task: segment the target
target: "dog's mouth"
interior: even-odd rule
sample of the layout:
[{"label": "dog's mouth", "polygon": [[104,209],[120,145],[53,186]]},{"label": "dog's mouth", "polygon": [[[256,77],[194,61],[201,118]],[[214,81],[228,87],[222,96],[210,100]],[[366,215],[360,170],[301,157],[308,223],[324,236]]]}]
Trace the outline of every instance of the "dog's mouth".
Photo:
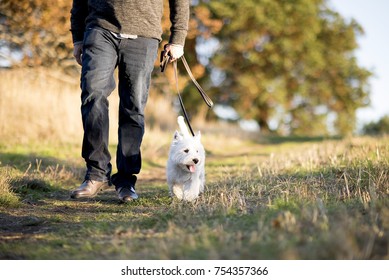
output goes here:
[{"label": "dog's mouth", "polygon": [[187,169],[192,173],[193,173],[197,170],[196,169],[195,165],[186,165]]}]

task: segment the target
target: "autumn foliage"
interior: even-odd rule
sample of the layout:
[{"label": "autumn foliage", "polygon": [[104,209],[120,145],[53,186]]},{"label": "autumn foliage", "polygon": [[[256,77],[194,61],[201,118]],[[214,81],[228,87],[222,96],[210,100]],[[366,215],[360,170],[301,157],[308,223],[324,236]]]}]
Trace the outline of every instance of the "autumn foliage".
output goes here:
[{"label": "autumn foliage", "polygon": [[[253,119],[260,125],[262,133],[271,131],[283,134],[323,135],[332,133],[345,135],[351,133],[356,125],[356,110],[369,104],[369,85],[368,80],[372,73],[358,65],[354,52],[358,46],[355,38],[363,33],[362,27],[353,20],[346,20],[339,14],[328,7],[326,0],[297,0],[293,1],[273,0],[243,0],[203,1],[193,1],[188,35],[185,47],[185,55],[196,77],[217,103],[234,107],[242,119]],[[69,18],[72,0],[1,0],[0,5],[0,60],[12,67],[22,66],[33,67],[39,66],[60,68],[68,72],[78,73],[78,68],[72,56],[72,47]],[[185,102],[191,104],[188,110],[191,115],[209,119],[217,117],[212,112],[202,110],[201,101],[181,68],[180,87],[183,91]],[[170,23],[168,13],[168,0],[164,0],[165,8],[162,24],[164,33],[161,49],[169,34]],[[170,90],[158,75],[155,79],[161,93]],[[170,85],[173,81],[173,74],[171,68],[166,74]],[[199,52],[200,47],[206,53],[206,57]]]}]

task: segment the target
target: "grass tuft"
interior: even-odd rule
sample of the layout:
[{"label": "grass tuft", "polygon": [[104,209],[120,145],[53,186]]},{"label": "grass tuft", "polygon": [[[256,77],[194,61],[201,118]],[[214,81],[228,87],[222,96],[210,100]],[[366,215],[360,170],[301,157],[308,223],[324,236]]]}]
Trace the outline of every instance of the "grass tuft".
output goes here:
[{"label": "grass tuft", "polygon": [[12,207],[10,208],[16,207],[20,205],[19,201],[19,197],[17,195],[12,189],[11,183],[12,179],[12,177],[11,172],[9,168],[6,168],[0,167],[0,207]]}]

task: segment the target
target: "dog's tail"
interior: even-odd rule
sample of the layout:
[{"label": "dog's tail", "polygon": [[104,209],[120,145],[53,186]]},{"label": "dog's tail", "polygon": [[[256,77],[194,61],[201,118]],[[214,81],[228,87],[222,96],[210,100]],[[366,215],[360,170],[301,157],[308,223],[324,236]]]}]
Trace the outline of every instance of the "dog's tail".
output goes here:
[{"label": "dog's tail", "polygon": [[184,138],[189,138],[191,137],[188,129],[186,125],[183,117],[182,116],[178,116],[177,121],[181,132]]}]

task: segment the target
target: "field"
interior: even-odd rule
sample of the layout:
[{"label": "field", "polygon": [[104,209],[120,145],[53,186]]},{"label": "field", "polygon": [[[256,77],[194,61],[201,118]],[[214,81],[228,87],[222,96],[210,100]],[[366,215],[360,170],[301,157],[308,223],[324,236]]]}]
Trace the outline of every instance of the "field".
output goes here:
[{"label": "field", "polygon": [[[114,190],[109,190],[93,199],[71,200],[69,194],[82,180],[85,167],[80,155],[81,129],[77,86],[50,78],[18,79],[21,75],[32,76],[27,73],[1,73],[0,85],[0,259],[389,259],[389,137],[354,137],[342,139],[298,138],[276,138],[253,135],[245,137],[235,128],[224,124],[194,125],[201,128],[207,155],[206,167],[207,179],[206,193],[193,203],[184,203],[168,197],[165,173],[165,164],[174,126],[174,112],[164,113],[164,119],[156,118],[152,110],[168,110],[167,101],[156,98],[150,102],[148,126],[143,145],[143,169],[138,178],[137,190],[141,198],[130,204],[119,204]],[[116,97],[112,95],[111,104],[113,137],[115,133],[115,111]],[[110,151],[115,154],[115,137],[111,138]]]}]

